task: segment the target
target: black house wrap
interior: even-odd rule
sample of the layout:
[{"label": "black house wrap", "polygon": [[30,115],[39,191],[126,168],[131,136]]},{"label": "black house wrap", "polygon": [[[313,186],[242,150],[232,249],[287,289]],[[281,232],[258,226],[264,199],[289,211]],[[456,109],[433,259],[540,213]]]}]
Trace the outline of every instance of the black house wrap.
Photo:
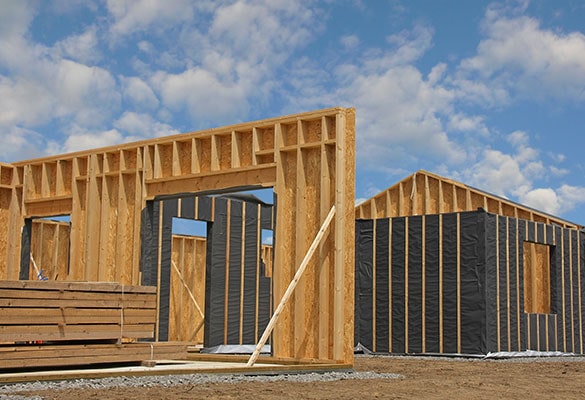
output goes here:
[{"label": "black house wrap", "polygon": [[271,279],[265,276],[260,251],[262,229],[273,230],[273,207],[249,196],[197,196],[193,194],[159,198],[148,202],[142,217],[142,244],[141,261],[142,285],[159,285],[158,341],[168,340],[169,319],[172,231],[172,219],[176,217],[207,221],[207,262],[206,268],[204,346],[255,344],[269,321],[271,310]]},{"label": "black house wrap", "polygon": [[[396,353],[486,354],[492,352],[514,352],[528,350],[584,353],[584,307],[585,262],[584,233],[578,230],[492,214],[480,211],[356,221],[356,262],[355,345],[373,352]],[[525,246],[531,244],[545,245],[549,259],[550,276],[545,277],[549,309],[548,313],[525,313],[525,273],[526,263]]]}]

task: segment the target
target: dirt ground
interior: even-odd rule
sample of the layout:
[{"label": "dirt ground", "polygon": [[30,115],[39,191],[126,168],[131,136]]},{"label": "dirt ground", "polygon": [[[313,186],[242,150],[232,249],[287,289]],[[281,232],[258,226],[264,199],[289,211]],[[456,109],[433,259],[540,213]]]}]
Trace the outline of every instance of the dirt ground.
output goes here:
[{"label": "dirt ground", "polygon": [[46,399],[166,399],[172,400],[185,399],[251,399],[255,400],[292,398],[299,399],[523,399],[585,399],[585,358],[566,360],[510,360],[502,361],[443,359],[431,359],[411,357],[370,357],[360,356],[355,359],[355,370],[401,374],[402,379],[349,380],[305,383],[289,382],[251,382],[177,386],[170,388],[119,388],[103,390],[80,389],[32,393],[28,391],[27,396],[37,394]]}]

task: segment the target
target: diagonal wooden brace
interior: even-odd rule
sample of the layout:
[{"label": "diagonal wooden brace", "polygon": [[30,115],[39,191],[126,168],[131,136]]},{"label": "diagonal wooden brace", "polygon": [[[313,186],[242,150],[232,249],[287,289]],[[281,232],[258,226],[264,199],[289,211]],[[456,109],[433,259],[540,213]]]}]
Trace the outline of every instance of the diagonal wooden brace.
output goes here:
[{"label": "diagonal wooden brace", "polygon": [[335,205],[333,205],[309,249],[300,265],[274,313],[262,335],[255,349],[247,363],[246,367],[252,367],[256,361],[263,347],[267,341],[279,317],[290,298],[305,270],[311,258],[321,241],[335,213]]}]

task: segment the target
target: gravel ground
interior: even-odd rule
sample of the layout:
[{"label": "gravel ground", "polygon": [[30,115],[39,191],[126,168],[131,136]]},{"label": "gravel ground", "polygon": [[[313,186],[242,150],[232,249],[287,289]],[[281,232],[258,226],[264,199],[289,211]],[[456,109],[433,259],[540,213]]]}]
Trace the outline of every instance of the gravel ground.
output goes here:
[{"label": "gravel ground", "polygon": [[33,382],[0,386],[0,400],[40,400],[38,396],[28,397],[20,395],[11,395],[11,393],[34,392],[49,390],[78,389],[105,389],[125,387],[139,387],[143,388],[154,387],[169,387],[181,385],[223,384],[230,383],[253,382],[298,382],[302,383],[315,382],[329,382],[343,380],[388,379],[397,379],[403,377],[399,374],[366,372],[327,372],[325,373],[310,373],[267,375],[207,374],[175,375],[148,376],[138,377],[123,377],[92,379],[80,379],[64,381]]},{"label": "gravel ground", "polygon": [[[177,399],[193,398],[191,390],[195,389],[200,397],[210,400],[227,398],[250,399],[254,400],[291,398],[300,399],[357,398],[390,398],[463,399],[504,398],[509,399],[546,398],[581,399],[585,389],[585,356],[542,356],[538,357],[472,358],[455,357],[356,355],[356,371],[273,375],[202,374],[104,378],[46,382],[33,382],[0,386],[0,400],[31,400],[79,398],[136,399],[152,398]],[[364,382],[356,385],[357,380]]]}]

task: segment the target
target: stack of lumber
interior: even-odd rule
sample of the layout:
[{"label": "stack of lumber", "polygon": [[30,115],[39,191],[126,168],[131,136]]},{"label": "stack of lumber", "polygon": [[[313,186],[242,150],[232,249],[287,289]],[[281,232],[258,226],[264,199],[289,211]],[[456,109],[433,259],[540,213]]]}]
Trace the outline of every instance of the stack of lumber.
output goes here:
[{"label": "stack of lumber", "polygon": [[0,347],[0,370],[6,369],[60,367],[78,365],[124,363],[137,363],[155,360],[181,360],[187,358],[187,344],[179,342],[155,342],[149,343],[103,344],[87,344],[10,346]]},{"label": "stack of lumber", "polygon": [[156,319],[156,287],[127,286],[114,283],[36,281],[0,281],[0,342],[42,342],[87,340],[115,340],[120,341],[125,338],[154,338]]}]

